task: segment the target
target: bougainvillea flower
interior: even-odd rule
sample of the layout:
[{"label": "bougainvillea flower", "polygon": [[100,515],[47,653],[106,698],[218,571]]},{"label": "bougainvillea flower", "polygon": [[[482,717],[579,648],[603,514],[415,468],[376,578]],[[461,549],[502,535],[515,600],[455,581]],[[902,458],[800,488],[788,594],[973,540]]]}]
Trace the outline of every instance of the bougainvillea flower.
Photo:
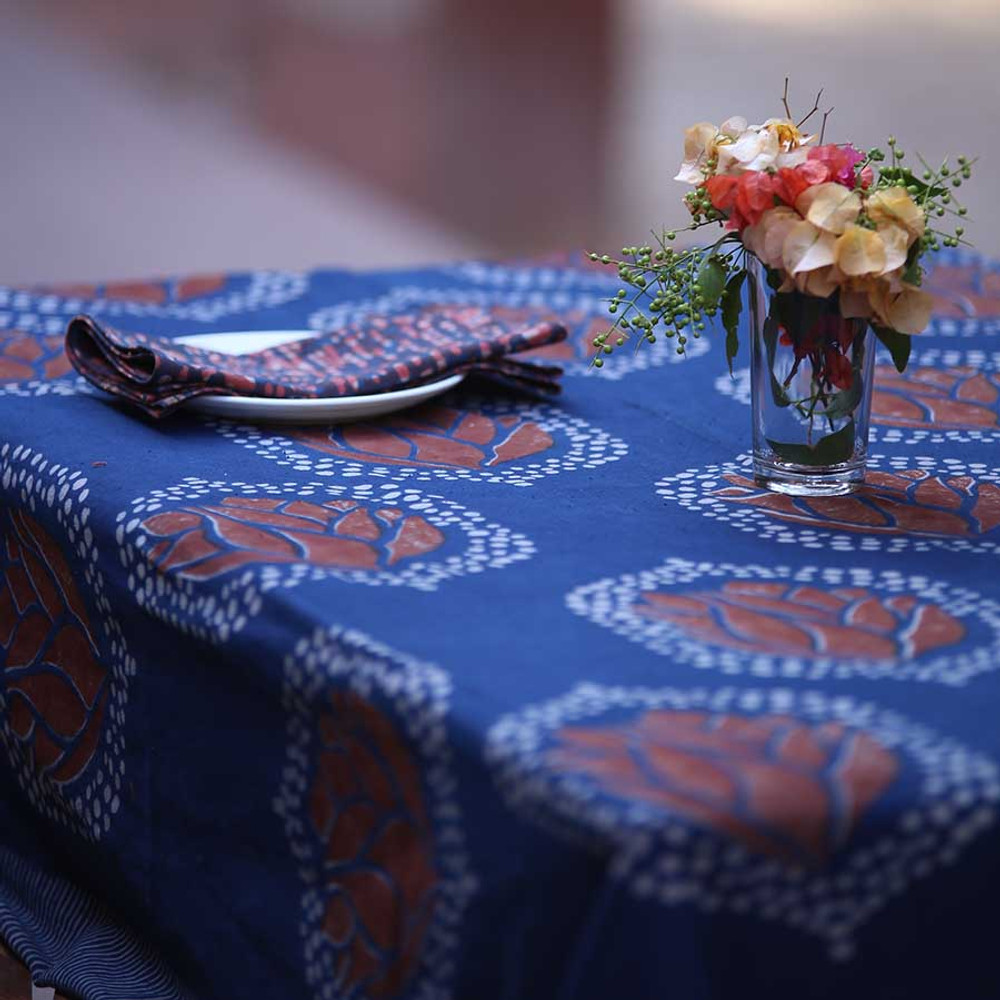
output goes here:
[{"label": "bougainvillea flower", "polygon": [[709,160],[716,156],[720,146],[734,143],[747,129],[746,119],[739,116],[735,116],[728,119],[718,128],[707,122],[696,123],[685,131],[684,159],[675,180],[695,185],[701,184],[705,176],[705,169]]},{"label": "bougainvillea flower", "polygon": [[719,132],[721,136],[731,139],[735,139],[748,130],[748,124],[746,118],[739,116],[732,116],[723,123],[719,128]]},{"label": "bougainvillea flower", "polygon": [[802,221],[797,212],[785,206],[778,206],[764,213],[756,224],[744,229],[742,235],[743,244],[749,249],[766,265],[772,268],[780,268],[784,266],[783,251],[785,240],[791,228]]},{"label": "bougainvillea flower", "polygon": [[864,154],[849,144],[841,146],[832,143],[812,148],[808,152],[809,161],[821,164],[826,168],[827,175],[826,180],[853,189],[857,186],[857,165],[864,160]]},{"label": "bougainvillea flower", "polygon": [[867,319],[872,317],[873,311],[868,288],[864,287],[860,288],[842,287],[840,294],[840,312],[846,318],[856,318]]},{"label": "bougainvillea flower", "polygon": [[713,152],[718,132],[715,126],[706,122],[699,122],[685,130],[684,159],[675,180],[696,185],[704,180],[704,167]]},{"label": "bougainvillea flower", "polygon": [[794,287],[800,291],[821,298],[825,298],[833,294],[845,280],[845,275],[833,264],[832,264],[812,271],[802,272],[794,276]]},{"label": "bougainvillea flower", "polygon": [[867,200],[866,208],[868,216],[877,224],[892,223],[903,227],[910,236],[910,244],[925,233],[925,217],[923,209],[915,203],[904,187],[894,186],[875,191]]},{"label": "bougainvillea flower", "polygon": [[712,203],[717,210],[724,213],[729,213],[735,205],[736,191],[739,178],[726,175],[714,175],[708,179],[705,186]]},{"label": "bougainvillea flower", "polygon": [[808,188],[796,199],[795,209],[815,226],[838,236],[857,220],[862,207],[861,198],[855,193],[834,182],[826,182]]},{"label": "bougainvillea flower", "polygon": [[[790,152],[795,151],[813,141],[817,137],[802,133],[796,124],[788,118],[772,118],[765,121],[761,128],[776,135],[780,146],[783,152]],[[809,151],[803,151],[802,160],[806,159]]]},{"label": "bougainvillea flower", "polygon": [[873,284],[869,294],[874,313],[881,324],[900,333],[909,334],[919,334],[925,329],[930,319],[934,298],[927,292],[901,281],[895,289],[890,282],[883,280]]},{"label": "bougainvillea flower", "polygon": [[884,246],[886,254],[886,261],[882,273],[893,272],[901,268],[905,264],[911,239],[907,231],[903,227],[892,223],[878,226],[877,233]]},{"label": "bougainvillea flower", "polygon": [[802,272],[813,271],[835,263],[835,246],[838,239],[831,233],[825,232],[807,220],[800,220],[789,228],[783,243],[782,256],[785,269],[793,276]]},{"label": "bougainvillea flower", "polygon": [[771,119],[760,126],[751,126],[732,142],[718,146],[718,173],[738,174],[749,171],[760,171],[793,167],[805,162],[809,151],[803,147],[815,137],[802,134],[792,122],[786,119]]},{"label": "bougainvillea flower", "polygon": [[789,206],[794,206],[798,198],[807,188],[824,182],[828,179],[826,167],[821,163],[809,161],[793,168],[787,167],[780,169],[775,176],[775,195]]},{"label": "bougainvillea flower", "polygon": [[736,207],[742,220],[751,225],[759,221],[764,212],[774,206],[774,187],[772,175],[755,171],[742,174],[739,178],[736,190]]},{"label": "bougainvillea flower", "polygon": [[836,241],[836,264],[847,276],[856,277],[882,274],[886,268],[887,255],[886,247],[878,233],[857,225],[850,225]]}]

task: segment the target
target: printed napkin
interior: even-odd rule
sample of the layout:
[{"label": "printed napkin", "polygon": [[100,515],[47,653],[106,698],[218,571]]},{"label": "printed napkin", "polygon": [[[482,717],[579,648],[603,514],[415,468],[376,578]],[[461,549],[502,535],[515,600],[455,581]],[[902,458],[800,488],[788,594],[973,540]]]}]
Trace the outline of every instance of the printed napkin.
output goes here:
[{"label": "printed napkin", "polygon": [[566,328],[552,322],[512,324],[479,307],[429,307],[408,315],[375,315],[311,338],[240,356],[183,345],[166,337],[121,332],[86,315],[73,318],[66,331],[66,352],[75,369],[94,385],[128,401],[155,418],[167,415],[192,397],[208,394],[277,398],[318,398],[380,393],[420,385],[460,373],[474,373],[508,388],[542,396],[559,393],[561,368],[514,356],[564,340]]}]

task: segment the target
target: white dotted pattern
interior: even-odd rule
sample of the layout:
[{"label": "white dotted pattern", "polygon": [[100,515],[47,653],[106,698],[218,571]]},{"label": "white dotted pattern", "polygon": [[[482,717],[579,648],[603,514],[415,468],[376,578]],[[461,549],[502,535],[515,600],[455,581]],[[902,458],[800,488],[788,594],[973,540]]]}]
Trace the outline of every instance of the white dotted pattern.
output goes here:
[{"label": "white dotted pattern", "polygon": [[78,313],[91,313],[103,318],[124,317],[148,317],[207,322],[213,322],[227,316],[281,306],[300,298],[308,290],[309,278],[307,274],[283,271],[257,271],[248,275],[245,286],[197,297],[187,301],[160,305],[123,299],[88,299],[0,287],[0,329],[14,328],[33,333],[59,334],[65,330],[69,318]]}]

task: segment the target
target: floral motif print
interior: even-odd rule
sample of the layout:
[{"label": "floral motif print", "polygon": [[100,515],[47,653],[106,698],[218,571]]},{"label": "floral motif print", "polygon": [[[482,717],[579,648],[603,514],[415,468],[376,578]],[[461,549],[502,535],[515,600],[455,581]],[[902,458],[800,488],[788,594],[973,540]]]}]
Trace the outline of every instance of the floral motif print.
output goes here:
[{"label": "floral motif print", "polygon": [[371,423],[353,423],[322,429],[304,428],[287,431],[291,439],[321,453],[371,462],[418,467],[458,468],[473,470],[498,468],[547,451],[554,446],[553,437],[534,420],[513,413],[491,417],[486,412],[433,405]]},{"label": "floral motif print", "polygon": [[392,506],[369,508],[354,500],[283,500],[265,497],[226,497],[216,504],[188,506],[151,516],[141,523],[144,531],[157,541],[149,550],[149,558],[159,571],[197,580],[212,579],[237,568],[260,562],[274,564],[307,562],[320,566],[366,569],[392,566],[401,561],[430,553],[445,543],[442,531],[424,518]]},{"label": "floral motif print", "polygon": [[4,653],[3,689],[7,708],[6,720],[33,771],[59,785],[71,783],[85,771],[97,750],[108,705],[109,687],[107,672],[100,660],[90,620],[75,580],[60,549],[34,518],[22,511],[10,508],[0,518],[0,646]]},{"label": "floral motif print", "polygon": [[472,396],[464,392],[377,421],[350,423],[332,427],[271,429],[219,421],[214,425],[226,437],[267,458],[300,471],[326,476],[370,476],[399,482],[445,480],[477,481],[525,487],[562,472],[595,469],[624,457],[629,452],[626,442],[550,404],[529,404],[518,400]]},{"label": "floral motif print", "polygon": [[934,313],[937,318],[958,318],[973,317],[986,318],[1000,316],[1000,271],[975,263],[958,262],[949,264],[940,263],[930,269],[923,285],[934,297]]},{"label": "floral motif print", "polygon": [[0,665],[0,740],[14,778],[35,809],[43,816],[95,842],[107,834],[120,807],[125,768],[124,726],[130,681],[137,667],[110,605],[89,520],[89,482],[80,471],[56,464],[28,447],[0,443]]},{"label": "floral motif print", "polygon": [[284,702],[289,719],[286,761],[274,807],[283,824],[302,887],[301,933],[306,981],[315,1000],[391,1000],[413,997],[449,1000],[462,915],[478,885],[470,870],[445,719],[451,690],[450,678],[440,668],[399,653],[355,631],[333,627],[299,640],[284,662]]},{"label": "floral motif print", "polygon": [[269,591],[293,588],[305,582],[335,581],[361,586],[405,586],[432,592],[444,581],[490,569],[501,569],[531,557],[536,549],[530,539],[455,502],[395,484],[354,481],[347,483],[300,482],[275,485],[189,478],[139,498],[117,516],[121,563],[127,568],[126,585],[140,605],[184,631],[215,642],[226,642],[262,611]]},{"label": "floral motif print", "polygon": [[311,832],[322,844],[324,909],[321,928],[331,944],[342,953],[337,968],[338,983],[345,992],[359,990],[372,999],[402,995],[419,965],[428,926],[433,917],[438,874],[435,869],[432,832],[417,762],[388,718],[354,692],[333,691],[318,724],[319,750],[308,795]]},{"label": "floral motif print", "polygon": [[0,287],[0,329],[15,327],[29,333],[63,336],[68,322],[76,313],[87,312],[106,320],[115,317],[144,317],[201,322],[215,322],[224,317],[285,305],[301,297],[310,285],[307,274],[284,271],[255,271],[242,274],[224,275],[198,275],[162,281],[119,282],[104,284],[47,285],[31,288]]},{"label": "floral motif print", "polygon": [[181,303],[217,293],[224,289],[228,280],[225,274],[207,274],[166,281],[132,281],[101,284],[83,283],[36,286],[32,291],[45,295],[92,300],[104,299],[113,302],[127,302],[151,305],[164,305],[171,302]]},{"label": "floral motif print", "polygon": [[58,335],[46,335],[32,336],[20,330],[0,330],[0,384],[22,382],[37,379],[49,380],[59,378],[69,373],[72,369],[63,349],[63,338]]},{"label": "floral motif print", "polygon": [[[486,754],[502,794],[525,818],[566,841],[587,846],[610,860],[609,871],[627,893],[648,907],[686,907],[710,916],[721,911],[754,922],[773,921],[822,940],[833,960],[852,959],[863,940],[857,931],[876,914],[893,905],[919,880],[941,878],[937,870],[953,865],[965,849],[997,825],[1000,775],[995,762],[894,712],[846,695],[813,690],[717,687],[660,688],[582,683],[560,697],[526,706],[500,719],[489,731]],[[902,794],[908,806],[902,811],[895,805]]]},{"label": "floral motif print", "polygon": [[658,566],[578,586],[565,597],[568,610],[666,659],[672,669],[687,667],[733,675],[775,676],[805,680],[860,678],[961,686],[979,674],[1000,669],[1000,604],[975,591],[920,576],[909,576],[890,570],[877,573],[867,569],[809,565],[796,568],[700,562],[671,557]]},{"label": "floral motif print", "polygon": [[645,618],[673,622],[685,633],[702,641],[748,652],[762,652],[777,656],[865,658],[876,659],[911,658],[959,643],[966,634],[961,621],[940,608],[907,593],[883,597],[863,587],[844,587],[831,590],[810,586],[732,580],[715,591],[691,591],[683,593],[644,592],[635,612]]},{"label": "floral motif print", "polygon": [[704,712],[656,710],[642,713],[622,724],[606,726],[567,726],[553,733],[554,746],[546,755],[548,765],[585,777],[614,796],[641,801],[716,829],[754,851],[793,864],[822,868],[847,841],[866,812],[894,782],[899,768],[895,755],[865,733],[852,732],[839,723],[808,724],[786,716],[711,715]]},{"label": "floral motif print", "polygon": [[922,468],[897,472],[869,471],[864,489],[857,494],[835,497],[793,497],[774,493],[758,487],[746,476],[731,474],[724,476],[727,484],[713,491],[712,495],[733,503],[753,506],[781,519],[803,524],[817,523],[827,527],[862,533],[966,537],[988,534],[1000,526],[1000,486],[992,482],[978,483],[972,476],[934,476]]},{"label": "floral motif print", "polygon": [[941,369],[913,366],[901,375],[893,366],[879,365],[876,369],[876,378],[872,406],[872,420],[878,424],[901,427],[932,427],[940,429],[991,429],[1000,426],[1000,373],[967,365]]}]

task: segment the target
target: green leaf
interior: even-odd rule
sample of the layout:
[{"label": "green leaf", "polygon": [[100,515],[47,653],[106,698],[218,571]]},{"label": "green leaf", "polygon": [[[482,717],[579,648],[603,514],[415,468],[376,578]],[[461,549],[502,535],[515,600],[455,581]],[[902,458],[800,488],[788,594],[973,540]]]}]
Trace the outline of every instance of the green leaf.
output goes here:
[{"label": "green leaf", "polygon": [[814,446],[778,442],[768,439],[768,444],[779,458],[785,461],[807,466],[824,466],[837,464],[849,460],[853,454],[855,442],[855,427],[852,419],[839,430],[822,438]]},{"label": "green leaf", "polygon": [[909,250],[904,270],[901,277],[904,282],[918,287],[922,285],[923,271],[920,265],[919,260],[921,252],[921,244],[919,240],[916,240]]},{"label": "green leaf", "polygon": [[705,259],[701,266],[697,278],[697,283],[704,305],[709,306],[717,306],[724,290],[726,277],[726,269],[721,260],[716,256],[712,255]]},{"label": "green leaf", "polygon": [[723,325],[727,335],[725,347],[730,374],[733,375],[733,361],[737,354],[739,346],[738,331],[738,325],[742,307],[742,286],[747,276],[747,270],[741,270],[730,278],[724,289],[721,300],[721,313]]},{"label": "green leaf", "polygon": [[892,329],[873,324],[872,328],[877,338],[888,350],[898,372],[903,373],[907,366],[912,345],[912,338],[908,335],[900,333]]},{"label": "green leaf", "polygon": [[948,191],[945,187],[937,185],[931,186],[915,176],[908,167],[884,167],[879,171],[880,179],[890,181],[892,185],[907,186],[917,186],[917,197],[939,197]]}]

